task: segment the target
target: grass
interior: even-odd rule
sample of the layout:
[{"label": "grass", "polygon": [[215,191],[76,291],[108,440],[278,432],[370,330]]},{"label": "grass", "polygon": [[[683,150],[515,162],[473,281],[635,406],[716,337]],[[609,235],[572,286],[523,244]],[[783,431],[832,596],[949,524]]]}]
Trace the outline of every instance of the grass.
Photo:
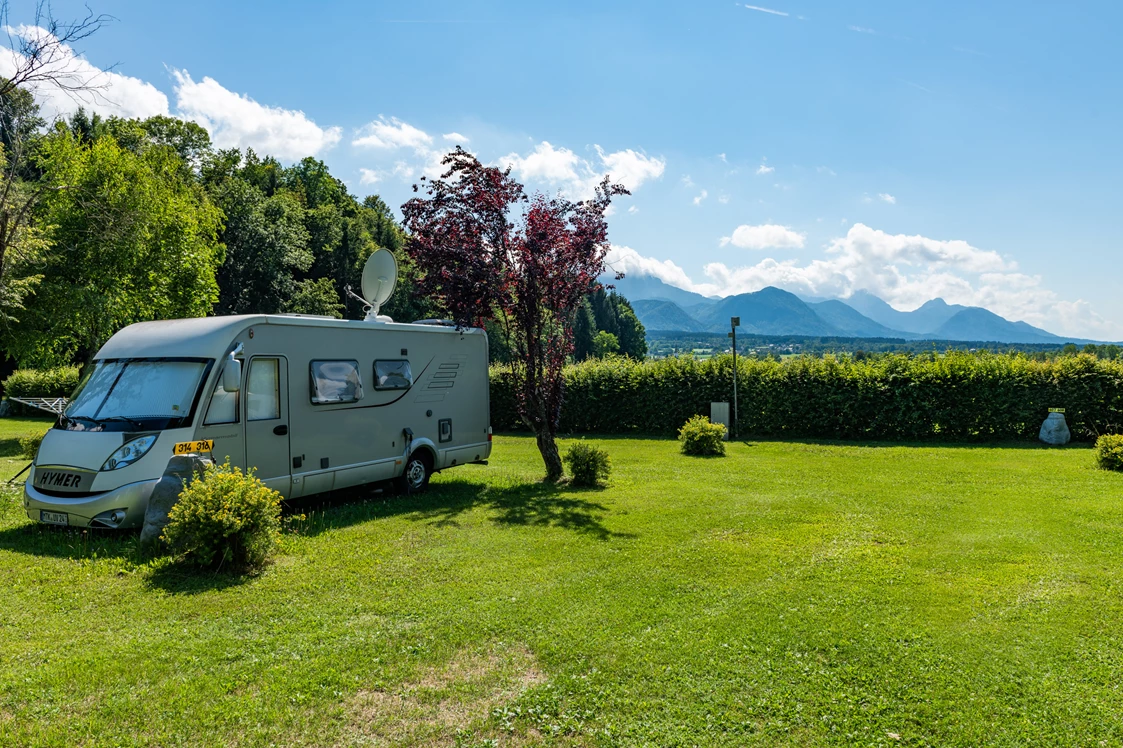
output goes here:
[{"label": "grass", "polygon": [[26,466],[31,461],[22,456],[18,439],[46,431],[54,421],[51,417],[6,417],[0,418],[0,481],[5,482],[11,478]]},{"label": "grass", "polygon": [[12,492],[0,502],[0,745],[926,745],[1123,744],[1123,475],[1095,470],[1087,448],[841,445],[820,443],[730,443],[726,459],[688,459],[671,440],[589,439],[610,451],[614,472],[606,490],[561,490],[534,482],[543,470],[530,438],[500,437],[491,466],[464,466],[436,478],[428,494],[315,507],[272,567],[258,577],[191,575],[166,562],[138,559],[135,535],[84,534],[29,525]]}]

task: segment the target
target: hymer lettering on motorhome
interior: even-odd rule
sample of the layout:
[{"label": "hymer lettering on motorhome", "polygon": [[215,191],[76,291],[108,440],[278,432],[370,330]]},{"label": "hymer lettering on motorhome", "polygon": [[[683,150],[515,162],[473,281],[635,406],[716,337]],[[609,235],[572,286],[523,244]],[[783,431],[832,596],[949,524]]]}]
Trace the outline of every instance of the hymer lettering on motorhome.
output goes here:
[{"label": "hymer lettering on motorhome", "polygon": [[381,249],[368,259],[362,283],[369,314],[361,321],[297,315],[245,315],[138,323],[120,330],[98,351],[63,414],[44,438],[25,486],[25,507],[30,519],[62,525],[125,528],[142,524],[149,497],[174,454],[205,453],[255,471],[266,484],[291,499],[347,487],[393,479],[408,490],[424,490],[433,471],[487,460],[490,454],[488,343],[484,330],[456,328],[445,322],[396,323],[377,312],[393,291],[397,269],[392,254]]}]

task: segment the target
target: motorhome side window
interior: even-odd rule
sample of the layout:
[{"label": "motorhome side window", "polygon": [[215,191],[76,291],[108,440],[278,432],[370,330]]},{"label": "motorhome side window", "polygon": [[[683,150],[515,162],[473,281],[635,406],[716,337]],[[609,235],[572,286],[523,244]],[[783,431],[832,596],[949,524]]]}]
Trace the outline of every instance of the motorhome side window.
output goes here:
[{"label": "motorhome side window", "polygon": [[356,402],[364,396],[358,362],[353,360],[335,360],[333,361],[311,361],[310,395],[312,404],[318,405]]},{"label": "motorhome side window", "polygon": [[251,362],[247,383],[247,421],[269,420],[280,418],[279,363],[278,358],[254,358]]},{"label": "motorhome side window", "polygon": [[209,403],[204,421],[204,425],[211,425],[233,423],[238,422],[238,392],[228,392],[224,389],[220,372]]},{"label": "motorhome side window", "polygon": [[375,390],[406,389],[412,386],[412,376],[409,362],[405,360],[376,360],[374,364]]}]

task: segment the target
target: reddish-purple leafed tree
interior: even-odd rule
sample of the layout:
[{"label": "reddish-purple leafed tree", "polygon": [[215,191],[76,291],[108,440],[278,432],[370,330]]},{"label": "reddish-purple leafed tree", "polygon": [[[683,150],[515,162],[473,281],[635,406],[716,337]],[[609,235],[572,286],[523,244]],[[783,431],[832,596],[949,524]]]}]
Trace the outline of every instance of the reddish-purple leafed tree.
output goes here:
[{"label": "reddish-purple leafed tree", "polygon": [[563,367],[573,344],[573,320],[578,307],[604,270],[608,245],[605,213],[613,197],[628,192],[607,178],[596,186],[593,198],[579,202],[537,194],[530,199],[509,171],[483,165],[474,156],[459,147],[442,160],[448,170],[439,178],[426,181],[425,197],[416,197],[402,206],[405,226],[411,235],[408,249],[422,273],[418,290],[441,300],[460,326],[480,325],[486,319],[500,319],[509,333],[513,356],[513,374],[520,416],[536,436],[549,480],[558,480],[564,472],[555,439],[564,395]]}]

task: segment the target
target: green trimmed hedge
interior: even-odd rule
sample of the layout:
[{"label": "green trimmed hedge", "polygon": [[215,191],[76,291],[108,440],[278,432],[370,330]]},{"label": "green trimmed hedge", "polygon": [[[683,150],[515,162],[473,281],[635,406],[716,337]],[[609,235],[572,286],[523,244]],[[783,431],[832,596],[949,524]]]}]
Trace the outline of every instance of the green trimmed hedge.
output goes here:
[{"label": "green trimmed hedge", "polygon": [[69,397],[77,386],[79,377],[79,370],[77,366],[68,366],[53,369],[41,370],[25,369],[17,370],[4,380],[2,385],[4,395],[11,397]]},{"label": "green trimmed hedge", "polygon": [[[857,362],[849,357],[793,357],[781,362],[739,358],[737,435],[891,441],[1034,439],[1050,407],[1063,407],[1074,439],[1092,441],[1099,433],[1123,431],[1123,363],[1082,355],[1041,362],[1017,355],[953,352],[943,356],[886,355]],[[732,357],[721,356],[703,361],[687,357],[638,362],[622,357],[588,361],[568,367],[561,430],[567,433],[637,433],[673,436],[691,415],[708,415],[710,402],[732,400]],[[492,425],[497,431],[520,429],[509,372],[494,366],[491,378]]]}]

